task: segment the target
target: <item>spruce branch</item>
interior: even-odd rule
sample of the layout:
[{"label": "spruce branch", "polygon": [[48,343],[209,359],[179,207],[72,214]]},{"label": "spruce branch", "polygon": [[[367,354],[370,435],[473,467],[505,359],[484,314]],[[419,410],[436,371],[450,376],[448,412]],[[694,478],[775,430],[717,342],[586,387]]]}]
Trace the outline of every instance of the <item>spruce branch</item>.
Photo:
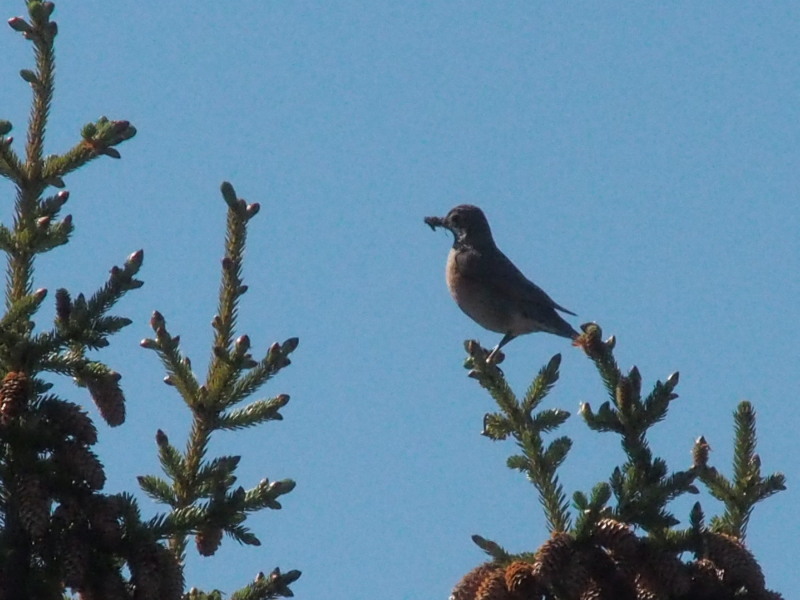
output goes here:
[{"label": "spruce branch", "polygon": [[276,567],[268,576],[258,572],[258,574],[253,582],[245,587],[231,594],[231,600],[270,600],[281,597],[293,597],[293,593],[289,587],[290,584],[297,580],[300,576],[301,572],[297,570],[293,570],[283,573]]},{"label": "spruce branch", "polygon": [[469,376],[478,380],[481,386],[488,390],[502,411],[487,415],[484,419],[484,435],[498,441],[512,435],[523,453],[509,457],[507,467],[524,472],[538,492],[550,532],[561,532],[569,530],[571,521],[566,495],[556,473],[572,446],[572,440],[567,437],[556,438],[545,446],[542,434],[554,431],[564,423],[569,416],[568,412],[557,409],[550,409],[534,412],[558,380],[561,355],[555,355],[539,372],[529,387],[522,401],[518,401],[495,362],[487,362],[488,352],[476,342],[469,340],[465,345],[468,355],[465,365],[469,370]]},{"label": "spruce branch", "polygon": [[[242,279],[242,266],[248,222],[258,211],[258,206],[237,198],[233,186],[224,182],[221,189],[227,208],[227,226],[217,314],[211,322],[214,333],[211,356],[205,381],[199,381],[192,369],[192,362],[180,350],[180,336],[171,334],[161,313],[154,311],[150,324],[155,337],[142,340],[141,346],[155,351],[167,373],[164,382],[176,390],[191,412],[191,427],[183,452],[172,445],[165,433],[159,430],[156,439],[161,463],[166,479],[153,476],[140,477],[139,484],[148,495],[169,507],[169,512],[150,520],[161,539],[167,539],[171,551],[180,562],[184,560],[189,535],[194,535],[196,548],[201,555],[211,556],[219,549],[224,534],[243,544],[260,545],[260,540],[244,524],[249,513],[265,509],[281,509],[279,497],[290,492],[296,486],[292,480],[271,481],[264,479],[250,490],[236,484],[236,473],[240,460],[238,456],[208,457],[209,445],[215,432],[250,427],[267,421],[283,419],[279,411],[290,400],[286,393],[238,406],[292,361],[288,358],[298,345],[298,338],[290,338],[282,344],[274,343],[259,362],[251,355],[251,339],[246,335],[235,335],[240,298],[248,290]],[[256,592],[273,589],[259,583]]]},{"label": "spruce branch", "polygon": [[785,489],[785,476],[781,473],[776,473],[765,476],[761,474],[761,460],[756,451],[756,415],[753,407],[748,401],[742,401],[734,413],[735,436],[734,441],[733,477],[729,480],[713,467],[708,465],[708,458],[710,447],[703,436],[696,441],[693,451],[695,467],[699,479],[705,484],[712,496],[723,503],[725,509],[722,515],[711,519],[710,530],[732,536],[740,540],[744,540],[749,519],[756,504],[776,493]]},{"label": "spruce branch", "polygon": [[696,494],[699,490],[693,485],[697,473],[692,469],[670,473],[664,460],[654,456],[647,441],[648,430],[666,417],[670,402],[678,397],[673,391],[679,380],[677,372],[669,376],[665,382],[657,381],[651,393],[643,400],[641,394],[642,377],[637,367],[632,367],[626,375],[621,372],[613,355],[614,337],[605,342],[601,341],[603,331],[595,323],[582,326],[584,333],[575,341],[595,365],[611,397],[611,401],[603,402],[595,414],[588,403],[582,404],[580,413],[590,428],[600,432],[612,432],[620,435],[622,448],[628,458],[627,462],[614,470],[609,482],[617,503],[614,515],[622,521],[640,526],[655,536],[664,536],[668,530],[679,522],[666,508],[670,501],[686,493]]},{"label": "spruce branch", "polygon": [[54,5],[50,2],[28,2],[30,21],[23,26],[17,19],[11,24],[12,28],[22,27],[22,35],[33,43],[36,67],[35,71],[21,70],[21,77],[32,86],[33,100],[29,121],[26,151],[26,176],[29,181],[34,181],[41,177],[43,149],[46,128],[54,87],[54,40],[58,30],[56,23],[50,20]]},{"label": "spruce branch", "polygon": [[[522,401],[517,401],[495,363],[486,364],[487,351],[474,342],[467,342],[469,374],[491,393],[502,410],[484,416],[484,435],[498,441],[512,435],[523,452],[508,459],[508,466],[525,472],[538,489],[552,536],[534,552],[511,554],[498,544],[475,535],[472,540],[492,558],[465,575],[453,589],[452,600],[612,598],[622,600],[669,598],[759,598],[781,600],[781,595],[767,589],[760,566],[740,540],[753,504],[785,487],[781,473],[762,477],[755,442],[755,416],[751,406],[744,402],[735,413],[736,436],[733,479],[729,481],[708,464],[710,448],[704,438],[698,439],[692,452],[693,462],[690,469],[671,472],[666,462],[651,451],[647,437],[650,428],[666,418],[678,381],[678,373],[655,383],[650,393],[643,397],[641,375],[635,366],[623,374],[613,357],[614,337],[602,343],[600,327],[589,323],[575,342],[594,362],[609,397],[596,412],[585,402],[580,411],[591,430],[619,434],[626,461],[614,469],[608,481],[597,483],[589,494],[578,491],[571,496],[577,516],[571,529],[556,527],[552,515],[568,514],[556,471],[571,447],[570,438],[560,437],[545,445],[540,434],[554,430],[566,420],[566,412],[555,409],[532,413],[558,378],[558,355],[540,370]],[[690,511],[688,528],[676,528],[679,522],[668,509],[671,502],[686,493],[698,493],[694,483],[699,477],[726,506],[725,515],[712,518],[710,528],[699,501]],[[681,560],[686,553],[694,554],[694,561]],[[634,527],[645,529],[646,535],[636,535]]]},{"label": "spruce branch", "polygon": [[493,559],[494,562],[501,563],[511,562],[509,561],[512,560],[512,555],[496,542],[486,539],[479,535],[476,534],[471,537],[472,541],[482,550]]},{"label": "spruce branch", "polygon": [[12,129],[12,124],[8,121],[4,120],[0,120],[0,177],[5,177],[12,181],[15,185],[20,186],[24,179],[24,168],[23,163],[11,146],[13,142],[13,137],[8,136]]}]

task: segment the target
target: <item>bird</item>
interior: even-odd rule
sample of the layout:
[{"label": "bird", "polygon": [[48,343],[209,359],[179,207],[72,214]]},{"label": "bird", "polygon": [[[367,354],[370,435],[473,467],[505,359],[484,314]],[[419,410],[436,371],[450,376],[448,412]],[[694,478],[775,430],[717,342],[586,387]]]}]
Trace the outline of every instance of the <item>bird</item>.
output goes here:
[{"label": "bird", "polygon": [[478,206],[463,204],[451,209],[445,217],[426,217],[423,221],[435,231],[438,226],[448,230],[454,234],[454,242],[447,259],[446,268],[446,282],[451,295],[460,309],[483,328],[504,335],[489,355],[486,362],[493,361],[501,348],[520,335],[536,332],[546,332],[574,340],[580,335],[557,311],[576,316],[573,312],[555,302],[546,292],[526,277],[496,245],[486,216]]}]

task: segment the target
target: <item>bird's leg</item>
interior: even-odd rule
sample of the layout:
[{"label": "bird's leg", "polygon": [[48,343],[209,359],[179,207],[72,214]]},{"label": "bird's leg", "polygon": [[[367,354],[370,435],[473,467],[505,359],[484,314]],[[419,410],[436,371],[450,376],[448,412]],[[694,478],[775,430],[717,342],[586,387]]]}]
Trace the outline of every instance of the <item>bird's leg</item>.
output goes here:
[{"label": "bird's leg", "polygon": [[488,355],[486,360],[487,364],[493,363],[496,355],[504,345],[505,345],[516,337],[516,335],[509,332],[504,336],[499,343]]}]

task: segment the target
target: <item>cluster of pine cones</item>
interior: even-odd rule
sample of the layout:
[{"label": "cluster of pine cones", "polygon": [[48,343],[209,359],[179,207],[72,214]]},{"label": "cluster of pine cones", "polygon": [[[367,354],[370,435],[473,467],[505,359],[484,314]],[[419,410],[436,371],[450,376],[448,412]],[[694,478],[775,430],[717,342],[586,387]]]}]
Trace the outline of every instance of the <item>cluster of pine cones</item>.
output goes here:
[{"label": "cluster of pine cones", "polygon": [[578,541],[568,533],[556,533],[528,560],[515,560],[506,565],[495,562],[485,563],[469,572],[454,588],[450,600],[782,600],[782,596],[765,588],[764,576],[756,560],[737,538],[708,531],[701,533],[702,558],[687,563],[680,560],[676,553],[657,549],[645,538],[638,538],[626,524],[610,519],[603,519],[598,523],[589,539]]}]

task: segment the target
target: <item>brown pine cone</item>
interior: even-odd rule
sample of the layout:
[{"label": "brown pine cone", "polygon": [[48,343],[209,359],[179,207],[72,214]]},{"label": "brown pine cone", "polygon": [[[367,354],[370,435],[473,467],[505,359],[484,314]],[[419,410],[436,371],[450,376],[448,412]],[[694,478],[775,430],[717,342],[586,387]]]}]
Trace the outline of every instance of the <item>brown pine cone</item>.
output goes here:
[{"label": "brown pine cone", "polygon": [[494,572],[502,569],[493,563],[484,563],[473,569],[465,575],[460,580],[453,589],[450,596],[450,600],[475,600],[477,591],[484,579]]},{"label": "brown pine cone", "polygon": [[704,539],[707,558],[713,562],[723,573],[723,581],[728,585],[734,587],[744,586],[751,593],[763,592],[765,588],[765,579],[759,564],[754,557],[737,538],[721,533],[705,532]]},{"label": "brown pine cone", "polygon": [[533,572],[538,580],[548,588],[555,581],[560,579],[571,561],[574,551],[574,539],[566,533],[556,533],[538,549],[534,557]]},{"label": "brown pine cone", "polygon": [[542,590],[536,578],[532,564],[524,561],[515,561],[508,566],[505,570],[505,582],[507,588],[514,598],[522,600],[531,600],[542,597]]},{"label": "brown pine cone", "polygon": [[478,588],[475,596],[475,600],[513,600],[511,595],[506,586],[504,572],[501,568],[492,572],[487,576],[483,580]]},{"label": "brown pine cone", "polygon": [[50,521],[50,512],[51,502],[41,481],[36,476],[24,476],[19,479],[16,491],[18,496],[19,504],[19,516],[23,526],[33,538],[39,538],[46,532]]},{"label": "brown pine cone", "polygon": [[223,528],[207,526],[200,530],[195,537],[196,546],[200,554],[204,556],[212,556],[220,546],[223,534]]},{"label": "brown pine cone", "polygon": [[17,371],[12,371],[5,375],[0,385],[0,423],[4,425],[10,423],[20,415],[27,405],[31,389],[30,381],[26,373]]}]

